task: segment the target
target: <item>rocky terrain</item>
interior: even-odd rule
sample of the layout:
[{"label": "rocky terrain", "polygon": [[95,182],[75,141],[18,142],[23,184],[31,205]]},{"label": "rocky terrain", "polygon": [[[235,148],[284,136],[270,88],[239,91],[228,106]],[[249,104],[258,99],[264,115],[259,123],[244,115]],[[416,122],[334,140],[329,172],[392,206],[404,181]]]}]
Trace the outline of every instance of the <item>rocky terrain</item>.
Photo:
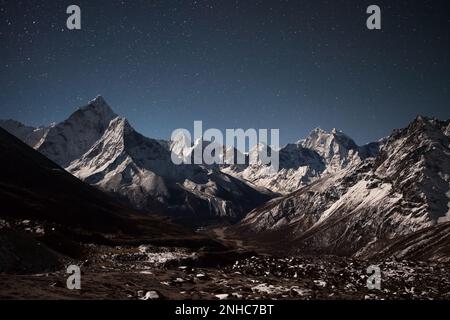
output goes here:
[{"label": "rocky terrain", "polygon": [[[250,163],[246,166],[227,166],[223,171],[249,181],[258,186],[264,187],[278,193],[287,194],[307,185],[323,176],[331,173],[336,173],[344,169],[354,167],[366,159],[375,157],[378,153],[383,141],[375,142],[362,146],[358,146],[353,140],[342,132],[334,129],[330,133],[316,127],[307,138],[287,145],[278,150],[280,170],[276,172],[270,170],[270,166],[261,165],[260,163]],[[250,153],[255,152],[256,146]]]},{"label": "rocky terrain", "polygon": [[450,299],[449,265],[440,263],[413,262],[388,260],[377,263],[381,270],[381,290],[367,288],[367,281],[371,273],[366,270],[374,262],[360,261],[347,258],[302,256],[282,258],[264,255],[248,255],[224,264],[218,263],[219,257],[201,259],[196,252],[180,249],[145,246],[137,247],[95,247],[96,255],[84,261],[82,267],[81,290],[67,290],[66,285],[67,274],[63,271],[26,275],[0,275],[0,299],[14,299],[18,298],[37,299],[127,299],[134,300],[175,299],[229,300],[290,299],[308,300],[313,299],[369,299],[373,300],[388,299],[402,300],[421,299]]},{"label": "rocky terrain", "polygon": [[[66,121],[43,128],[31,128],[9,120],[0,122],[1,126],[77,177],[102,190],[115,195],[137,209],[174,216],[186,223],[198,224],[199,222],[218,219],[239,220],[251,209],[273,197],[271,192],[257,188],[249,183],[222,172],[216,168],[197,165],[175,165],[171,159],[171,142],[146,138],[135,131],[126,119],[117,116],[102,97],[98,96],[87,105],[77,110]],[[37,144],[29,137],[30,132],[44,132]]]},{"label": "rocky terrain", "polygon": [[[260,151],[260,144],[244,156],[248,162],[238,165],[225,161],[224,165],[175,165],[171,159],[174,153],[181,157],[192,157],[196,148],[205,149],[211,142],[194,141],[187,151],[180,148],[184,138],[179,136],[172,141],[150,139],[136,132],[126,119],[116,115],[102,97],[98,97],[62,122],[45,127],[32,128],[12,120],[0,121],[0,140],[0,203],[0,298],[171,299],[449,299],[450,227],[450,121],[418,117],[405,128],[395,130],[385,139],[361,147],[339,130],[327,132],[317,128],[306,138],[276,150],[280,157],[280,171],[276,172],[258,162],[250,163],[253,154]],[[71,264],[82,266],[83,291],[69,291],[65,285],[65,268]],[[367,268],[378,264],[382,272],[382,290],[367,289]]]},{"label": "rocky terrain", "polygon": [[198,220],[216,217],[222,217],[234,220],[239,219],[250,209],[270,198],[270,193],[262,193],[247,183],[214,169],[196,165],[175,165],[171,160],[171,153],[159,141],[147,138],[136,132],[124,118],[115,118],[110,123],[102,137],[79,159],[75,160],[68,166],[67,170],[82,180],[103,190],[120,195],[136,208],[153,212],[163,212],[172,216],[191,216]]},{"label": "rocky terrain", "polygon": [[221,248],[215,242],[203,236],[195,234],[188,229],[175,224],[163,217],[131,209],[108,195],[79,180],[45,157],[2,129],[0,129],[0,146],[3,151],[0,155],[0,201],[2,205],[0,213],[0,272],[33,273],[54,270],[72,259],[81,259],[89,253],[85,245],[111,245],[145,243],[181,243],[185,246],[196,248],[204,247]]},{"label": "rocky terrain", "polygon": [[[449,212],[450,162],[450,139],[446,131],[449,121],[441,121],[419,117],[406,128],[394,131],[385,142],[378,155],[332,174],[330,173],[290,194],[270,201],[254,210],[235,228],[229,231],[238,234],[251,233],[255,242],[260,241],[269,246],[288,248],[300,252],[361,256],[373,255],[373,251],[379,251],[392,240],[447,221]],[[449,246],[445,237],[436,245]]]}]

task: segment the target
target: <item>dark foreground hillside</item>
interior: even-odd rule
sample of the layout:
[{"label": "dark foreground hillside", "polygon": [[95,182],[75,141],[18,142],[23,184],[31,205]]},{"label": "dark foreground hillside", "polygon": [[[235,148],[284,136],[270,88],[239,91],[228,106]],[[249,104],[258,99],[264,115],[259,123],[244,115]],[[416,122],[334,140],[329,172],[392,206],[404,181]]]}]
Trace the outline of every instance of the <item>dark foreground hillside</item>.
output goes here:
[{"label": "dark foreground hillside", "polygon": [[71,259],[84,259],[90,252],[86,244],[115,246],[124,244],[133,245],[137,243],[160,243],[177,246],[217,248],[218,244],[185,228],[172,223],[166,218],[139,212],[122,205],[106,194],[82,182],[45,157],[2,129],[0,129],[0,204],[0,272],[28,273],[54,269],[61,266]]}]

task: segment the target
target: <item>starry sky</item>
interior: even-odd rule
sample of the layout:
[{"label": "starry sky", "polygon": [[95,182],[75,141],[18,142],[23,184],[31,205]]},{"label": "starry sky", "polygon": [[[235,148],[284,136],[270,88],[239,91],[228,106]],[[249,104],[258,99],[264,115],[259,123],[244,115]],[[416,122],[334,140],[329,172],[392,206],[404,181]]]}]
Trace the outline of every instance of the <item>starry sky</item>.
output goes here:
[{"label": "starry sky", "polygon": [[[0,119],[12,118],[30,125],[44,125],[62,120],[100,93],[117,113],[126,117],[139,132],[153,138],[168,138],[174,128],[186,128],[193,131],[193,120],[202,120],[205,128],[280,128],[281,143],[296,141],[316,127],[329,130],[335,127],[345,132],[361,144],[386,136],[395,128],[403,127],[418,114],[450,119],[450,2],[446,0],[353,0],[221,0],[160,0],[100,0],[42,1],[0,0]],[[72,4],[80,5],[82,14],[82,30],[69,31],[66,27],[66,8]],[[371,31],[366,28],[366,8],[372,4],[380,5],[382,15],[382,30]]]}]

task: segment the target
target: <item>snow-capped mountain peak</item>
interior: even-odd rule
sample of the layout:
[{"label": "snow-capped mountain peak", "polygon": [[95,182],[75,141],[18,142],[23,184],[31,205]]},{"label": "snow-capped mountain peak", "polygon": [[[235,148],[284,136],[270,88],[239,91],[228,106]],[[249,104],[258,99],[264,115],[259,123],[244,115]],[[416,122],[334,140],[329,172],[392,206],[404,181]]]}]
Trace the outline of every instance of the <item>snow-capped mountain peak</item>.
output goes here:
[{"label": "snow-capped mountain peak", "polygon": [[68,120],[81,116],[87,118],[84,120],[98,121],[102,124],[108,122],[107,125],[109,125],[109,121],[117,116],[106,101],[101,95],[99,95],[90,101],[87,105],[80,108],[70,116]]},{"label": "snow-capped mountain peak", "polygon": [[448,195],[450,187],[450,138],[445,134],[450,122],[422,117],[418,117],[405,128],[396,130],[383,142],[383,146],[378,155],[359,162],[332,174],[323,175],[313,183],[257,209],[246,217],[240,228],[247,233],[253,229],[262,239],[267,231],[272,237],[274,232],[286,238],[286,243],[291,243],[293,250],[362,256],[375,252],[393,238],[403,236],[448,220],[450,216],[450,200]]},{"label": "snow-capped mountain peak", "polygon": [[103,134],[108,127],[111,120],[117,117],[117,116],[102,97],[98,96],[87,105],[78,109],[66,120],[49,128],[43,143],[36,149],[63,167],[67,167],[71,162],[81,157]]},{"label": "snow-capped mountain peak", "polygon": [[[235,218],[242,216],[245,212],[245,208],[253,207],[265,200],[267,196],[243,182],[222,173],[216,168],[206,168],[195,165],[176,165],[172,162],[170,149],[164,144],[157,140],[145,137],[134,130],[125,118],[117,117],[110,121],[109,125],[102,135],[87,152],[68,166],[67,170],[81,179],[103,190],[116,194],[130,202],[134,207],[144,210],[156,211],[179,215],[205,215],[211,218],[222,216]],[[176,143],[184,141],[184,137],[178,135],[172,143],[172,148],[177,148]],[[192,147],[202,146],[200,141]]]},{"label": "snow-capped mountain peak", "polygon": [[[360,147],[349,137],[341,131],[335,128],[329,133],[317,126],[305,139],[299,140],[295,143],[288,144],[284,147],[277,151],[279,156],[279,172],[272,172],[265,166],[260,163],[252,164],[245,168],[237,167],[226,168],[225,171],[250,181],[256,185],[270,189],[275,192],[288,193],[308,184],[320,177],[329,173],[334,173],[347,168],[355,166],[367,158],[376,156],[378,152],[381,142],[376,142],[366,145]],[[257,156],[259,152],[264,152],[264,145],[257,145],[250,151],[249,155]],[[268,149],[269,153],[273,150]]]},{"label": "snow-capped mountain peak", "polygon": [[320,128],[317,128],[312,131],[304,141],[303,146],[314,150],[326,158],[331,157],[340,149],[344,148],[348,150],[357,149],[356,143],[349,137],[341,131],[333,128],[331,132],[328,132]]},{"label": "snow-capped mountain peak", "polygon": [[372,156],[373,151],[372,148],[364,147],[360,147],[348,136],[343,132],[334,128],[330,133],[324,130],[316,127],[301,143],[303,147],[313,150],[319,154],[324,160],[327,166],[326,172],[334,172],[355,164],[369,156]]},{"label": "snow-capped mountain peak", "polygon": [[89,104],[92,105],[105,105],[105,104],[107,105],[106,101],[103,97],[102,95],[98,94],[95,98],[89,101]]}]

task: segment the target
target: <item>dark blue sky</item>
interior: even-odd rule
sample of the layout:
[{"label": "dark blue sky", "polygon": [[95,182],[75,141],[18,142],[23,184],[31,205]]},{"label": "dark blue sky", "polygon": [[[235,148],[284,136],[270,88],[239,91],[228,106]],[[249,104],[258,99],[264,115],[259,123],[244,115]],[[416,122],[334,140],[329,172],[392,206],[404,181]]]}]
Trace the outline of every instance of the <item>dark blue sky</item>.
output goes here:
[{"label": "dark blue sky", "polygon": [[[98,94],[102,94],[118,114],[126,116],[137,130],[150,137],[168,138],[174,128],[183,127],[192,130],[193,120],[203,120],[205,128],[280,128],[282,143],[298,140],[318,125],[324,129],[339,128],[362,144],[389,134],[393,128],[404,126],[418,114],[450,119],[450,4],[449,0],[408,1],[352,0],[238,1],[233,0],[213,1],[150,1],[81,0],[61,1],[0,1],[0,118],[13,118],[28,124],[40,125],[63,120],[78,106],[84,105]],[[382,10],[382,31],[368,31],[365,25],[367,5],[378,4]],[[82,31],[66,30],[66,7],[76,3],[82,8]]]}]

